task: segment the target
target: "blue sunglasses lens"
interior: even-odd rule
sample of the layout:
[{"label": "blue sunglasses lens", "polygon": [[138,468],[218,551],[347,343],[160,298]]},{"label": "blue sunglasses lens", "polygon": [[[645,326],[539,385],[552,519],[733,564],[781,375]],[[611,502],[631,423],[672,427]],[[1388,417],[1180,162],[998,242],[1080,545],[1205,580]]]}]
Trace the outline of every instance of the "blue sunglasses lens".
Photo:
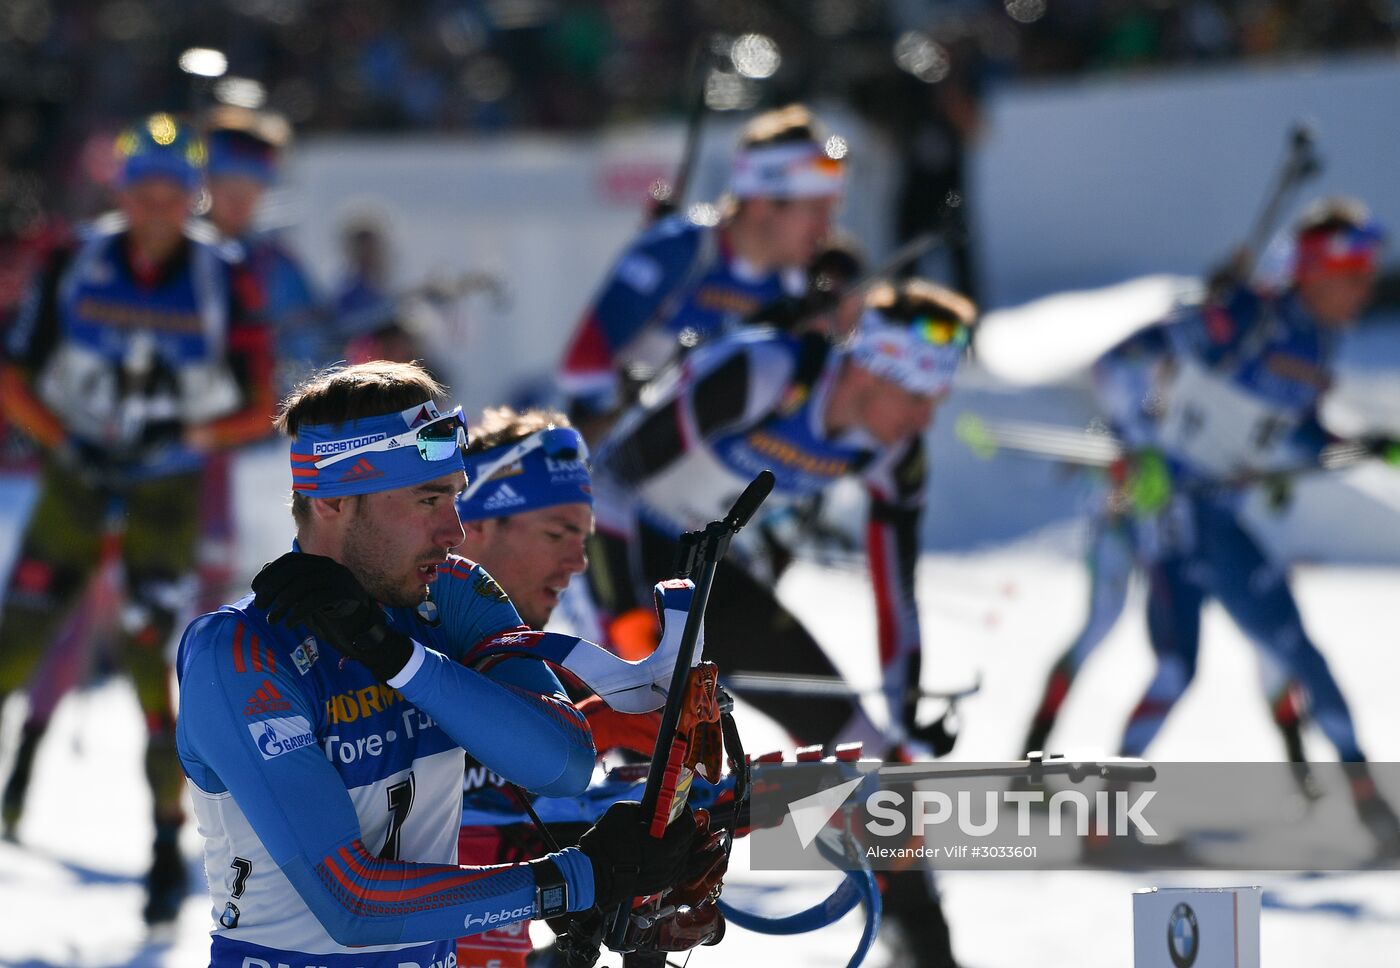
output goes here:
[{"label": "blue sunglasses lens", "polygon": [[418,432],[416,443],[421,457],[427,462],[436,462],[451,458],[455,452],[466,449],[468,439],[466,428],[459,416],[453,416],[425,426]]}]

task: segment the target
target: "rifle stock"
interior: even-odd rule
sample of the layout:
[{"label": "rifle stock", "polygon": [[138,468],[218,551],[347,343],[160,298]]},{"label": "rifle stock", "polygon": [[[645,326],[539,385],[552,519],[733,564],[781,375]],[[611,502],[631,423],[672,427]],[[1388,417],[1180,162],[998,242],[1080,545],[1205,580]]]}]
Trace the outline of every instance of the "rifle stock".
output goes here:
[{"label": "rifle stock", "polygon": [[[684,809],[691,776],[685,761],[692,748],[693,734],[679,729],[688,698],[695,702],[695,689],[709,690],[708,699],[716,702],[713,676],[709,677],[707,686],[703,677],[692,678],[692,670],[701,658],[697,653],[697,645],[716,570],[732,538],[748,521],[772,489],[775,479],[771,471],[764,470],[746,487],[723,520],[710,522],[702,531],[683,534],[678,555],[678,579],[692,579],[697,568],[700,572],[689,608],[641,803],[642,813],[653,837],[660,839],[671,821]],[[608,944],[614,951],[623,949],[632,903],[624,902],[613,917]]]}]

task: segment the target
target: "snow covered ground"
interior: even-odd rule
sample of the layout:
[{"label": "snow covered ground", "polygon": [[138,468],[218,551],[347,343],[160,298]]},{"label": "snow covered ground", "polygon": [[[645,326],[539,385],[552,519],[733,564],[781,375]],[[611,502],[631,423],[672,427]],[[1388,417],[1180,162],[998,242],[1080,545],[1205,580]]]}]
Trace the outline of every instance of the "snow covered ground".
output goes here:
[{"label": "snow covered ground", "polygon": [[[172,937],[153,944],[140,925],[141,883],[150,833],[139,759],[140,728],[133,696],[123,682],[115,682],[64,703],[38,766],[20,845],[0,844],[0,966],[183,966],[205,963],[209,902],[197,893],[188,899]],[[1394,965],[1400,948],[1400,880],[1393,875],[1009,873],[962,872],[943,875],[942,884],[957,953],[969,968],[1009,968],[1026,964],[1120,968],[1131,959],[1131,891],[1149,885],[1263,884],[1267,889],[1262,931],[1264,964],[1270,967]],[[1072,542],[1062,533],[1001,550],[966,556],[928,555],[923,562],[919,591],[927,628],[926,686],[960,685],[981,670],[984,690],[965,705],[965,729],[954,758],[972,760],[1010,759],[1049,663],[1075,629],[1084,607],[1085,575],[1063,549]],[[1400,570],[1331,567],[1300,569],[1296,580],[1307,624],[1327,653],[1358,716],[1362,738],[1375,759],[1400,760],[1400,710],[1391,704],[1400,661],[1380,611],[1395,596]],[[1258,693],[1256,668],[1248,646],[1221,612],[1208,612],[1200,676],[1153,749],[1158,760],[1274,759],[1280,754]],[[1150,667],[1138,600],[1087,668],[1068,705],[1054,747],[1062,752],[1108,753]],[[873,684],[873,610],[863,574],[800,564],[784,580],[779,592],[811,625],[842,667],[860,684]],[[733,927],[720,949],[696,951],[693,963],[843,965],[862,928],[855,914],[823,932],[788,939],[764,938]],[[822,874],[749,873],[743,846],[736,853],[731,896],[774,913],[804,908],[830,885]],[[755,714],[741,714],[748,748],[755,753],[783,745],[778,730]],[[190,828],[184,840],[193,876],[200,877],[198,835]],[[1329,755],[1321,736],[1308,736],[1315,757]],[[869,964],[887,964],[888,954],[877,950]]]},{"label": "snow covered ground", "polygon": [[[962,686],[981,671],[984,689],[964,706],[964,731],[953,759],[988,761],[1014,757],[1047,669],[1077,629],[1085,608],[1086,576],[1075,556],[1084,480],[1046,462],[1007,457],[986,463],[971,457],[951,432],[958,411],[1083,426],[1092,414],[1086,391],[1073,375],[1103,349],[1164,308],[1177,282],[1157,277],[1096,292],[1057,297],[989,319],[980,347],[982,366],[967,371],[930,437],[932,464],[925,546],[919,589],[926,641],[925,686]],[[0,966],[187,966],[207,962],[208,901],[192,894],[171,937],[151,944],[139,919],[151,832],[140,764],[141,729],[133,695],[116,681],[64,703],[40,758],[20,846],[0,843]],[[1263,963],[1271,968],[1326,964],[1342,968],[1400,965],[1400,878],[1389,875],[1019,873],[959,872],[941,877],[956,952],[968,968],[1007,968],[1028,964],[1120,968],[1131,961],[1131,891],[1151,885],[1263,884]],[[1302,611],[1352,704],[1364,746],[1375,760],[1400,761],[1400,708],[1392,705],[1400,662],[1388,609],[1400,585],[1400,471],[1371,466],[1307,481],[1288,515],[1255,515],[1265,542],[1292,561],[1334,561],[1295,569]],[[1257,667],[1248,645],[1221,612],[1207,612],[1199,677],[1151,750],[1156,760],[1270,760],[1282,755],[1259,692]],[[1083,672],[1051,745],[1055,752],[1107,755],[1151,671],[1140,599],[1135,597],[1125,618]],[[864,570],[797,565],[778,591],[858,686],[875,684],[873,603]],[[1388,325],[1361,329],[1347,343],[1336,393],[1343,433],[1395,427],[1400,419],[1400,344]],[[236,463],[241,569],[247,576],[288,547],[291,520],[266,502],[285,488],[285,447],[268,443]],[[693,963],[844,965],[862,929],[856,914],[818,934],[778,940],[732,928],[720,949],[697,951]],[[824,894],[833,876],[747,872],[747,850],[740,841],[728,891],[745,904],[778,913],[804,908]],[[0,570],[7,568],[29,493],[22,482],[0,479]],[[786,745],[779,731],[756,714],[740,712],[747,748],[755,754]],[[197,833],[188,828],[184,845],[195,877],[202,880]],[[3,748],[12,748],[18,710],[12,703]],[[1320,735],[1308,735],[1314,758],[1331,756]],[[870,964],[889,962],[878,949]]]}]

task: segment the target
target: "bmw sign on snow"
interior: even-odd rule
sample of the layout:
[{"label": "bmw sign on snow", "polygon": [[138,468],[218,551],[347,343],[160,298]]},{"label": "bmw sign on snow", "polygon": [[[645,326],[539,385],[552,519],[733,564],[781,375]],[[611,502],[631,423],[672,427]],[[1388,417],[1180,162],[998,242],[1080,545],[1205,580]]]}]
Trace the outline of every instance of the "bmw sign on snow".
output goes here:
[{"label": "bmw sign on snow", "polygon": [[1167,927],[1167,942],[1169,955],[1175,968],[1189,968],[1195,963],[1200,947],[1196,914],[1187,903],[1178,903],[1171,912]]}]

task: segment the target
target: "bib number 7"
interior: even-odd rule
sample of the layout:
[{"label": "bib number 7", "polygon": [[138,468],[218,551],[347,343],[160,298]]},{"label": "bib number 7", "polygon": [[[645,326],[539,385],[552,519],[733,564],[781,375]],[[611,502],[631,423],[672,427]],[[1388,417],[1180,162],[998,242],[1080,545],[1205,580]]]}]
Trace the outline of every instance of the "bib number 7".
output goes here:
[{"label": "bib number 7", "polygon": [[415,791],[414,775],[411,771],[404,780],[390,786],[386,792],[389,817],[389,825],[384,844],[378,855],[381,859],[396,860],[400,859],[400,843],[402,828],[412,809]]}]

